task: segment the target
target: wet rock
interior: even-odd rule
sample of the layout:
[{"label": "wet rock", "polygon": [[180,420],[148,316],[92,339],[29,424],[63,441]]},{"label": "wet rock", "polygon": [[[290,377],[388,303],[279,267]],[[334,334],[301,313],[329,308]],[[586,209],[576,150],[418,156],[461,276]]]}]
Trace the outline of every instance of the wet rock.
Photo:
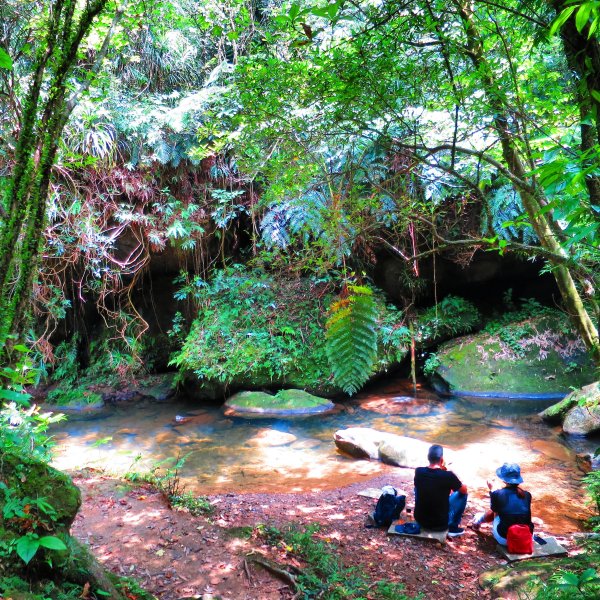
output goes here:
[{"label": "wet rock", "polygon": [[563,423],[563,429],[567,434],[586,435],[600,431],[600,405],[593,406],[577,406],[571,409],[567,414]]},{"label": "wet rock", "polygon": [[322,442],[316,439],[306,439],[308,440],[303,440],[293,443],[291,447],[295,450],[306,450],[318,447],[320,446]]},{"label": "wet rock", "polygon": [[302,390],[290,389],[282,390],[273,395],[264,392],[250,391],[239,392],[225,402],[225,415],[230,416],[280,416],[278,417],[319,414],[332,410],[335,405],[331,401],[308,393]]},{"label": "wet rock", "polygon": [[436,372],[436,386],[441,391],[461,396],[553,398],[560,399],[574,387],[580,387],[594,381],[594,365],[580,337],[570,326],[565,315],[556,311],[551,313],[508,324],[494,334],[484,332],[455,339],[441,346],[436,354],[440,364]]},{"label": "wet rock", "polygon": [[572,392],[562,401],[548,408],[539,415],[549,423],[558,423],[562,421],[564,433],[580,435],[586,435],[600,430],[600,382],[595,382]]},{"label": "wet rock", "polygon": [[247,441],[247,444],[251,446],[271,446],[273,447],[286,445],[296,441],[297,437],[292,434],[271,429],[262,429],[254,437]]},{"label": "wet rock", "polygon": [[412,468],[423,466],[427,463],[427,453],[431,444],[415,439],[402,436],[394,436],[394,438],[383,441],[379,447],[379,452],[381,460],[385,463],[403,467]]},{"label": "wet rock", "polygon": [[378,459],[385,463],[403,467],[414,468],[426,464],[426,458],[430,443],[414,438],[392,434],[368,428],[347,428],[349,429],[335,431],[334,440],[337,447],[344,452],[358,458]]},{"label": "wet rock", "polygon": [[591,455],[587,454],[576,454],[576,460],[577,468],[582,472],[586,474],[592,471],[593,466],[592,459]]},{"label": "wet rock", "polygon": [[344,430],[339,430],[334,433],[334,440],[337,447],[342,451],[357,458],[364,458],[379,459],[379,445],[386,439],[394,434],[384,433],[374,429],[366,428],[349,428]]},{"label": "wet rock", "polygon": [[569,462],[573,460],[573,452],[558,442],[545,440],[534,440],[531,445],[532,449],[543,454],[548,457],[563,462]]}]

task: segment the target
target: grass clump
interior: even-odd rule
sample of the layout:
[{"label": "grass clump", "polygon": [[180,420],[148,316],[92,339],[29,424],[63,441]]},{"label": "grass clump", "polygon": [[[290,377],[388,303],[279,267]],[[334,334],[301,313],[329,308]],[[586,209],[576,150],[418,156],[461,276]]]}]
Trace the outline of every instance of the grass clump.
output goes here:
[{"label": "grass clump", "polygon": [[[123,477],[128,481],[149,483],[158,489],[165,497],[171,508],[187,510],[192,516],[208,516],[214,511],[214,507],[206,497],[196,495],[185,489],[185,485],[181,481],[180,472],[188,455],[174,457],[170,457],[162,461],[157,462],[149,471],[139,472],[132,467]],[[142,459],[139,454],[134,461],[134,466]]]},{"label": "grass clump", "polygon": [[[409,596],[404,594],[402,585],[387,581],[372,582],[364,572],[355,567],[346,567],[336,554],[334,544],[318,538],[319,525],[311,525],[302,530],[292,527],[282,531],[273,527],[263,526],[256,528],[256,533],[268,544],[284,550],[289,556],[302,561],[305,565],[301,570],[295,569],[290,571],[290,580],[294,583],[298,597],[308,599],[317,598],[325,600],[409,600]],[[423,598],[420,594],[417,598]]]}]

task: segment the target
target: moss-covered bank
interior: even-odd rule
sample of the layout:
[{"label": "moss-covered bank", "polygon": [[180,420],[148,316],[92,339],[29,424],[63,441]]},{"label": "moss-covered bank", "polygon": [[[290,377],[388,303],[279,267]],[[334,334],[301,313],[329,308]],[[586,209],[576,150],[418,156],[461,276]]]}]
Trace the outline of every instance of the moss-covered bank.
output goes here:
[{"label": "moss-covered bank", "polygon": [[[263,271],[250,271],[240,268],[220,272],[210,283],[203,284],[196,292],[199,310],[189,332],[182,340],[182,348],[173,361],[182,370],[194,376],[202,389],[211,394],[227,386],[232,391],[240,390],[298,388],[320,395],[330,396],[342,391],[335,385],[326,353],[325,323],[335,290],[333,282],[307,278],[288,278],[276,277]],[[416,316],[413,331],[418,347],[427,347],[455,335],[470,331],[480,322],[476,308],[462,299],[449,297],[437,307],[423,311]],[[405,315],[379,295],[377,299],[378,309],[378,331],[377,359],[372,376],[384,373],[408,357],[411,335]]]},{"label": "moss-covered bank", "polygon": [[[11,451],[2,451],[0,455],[0,513],[2,517],[0,528],[0,597],[27,600],[73,600],[84,597],[103,596],[116,600],[126,600],[128,591],[134,584],[107,574],[85,547],[71,537],[69,531],[81,503],[81,493],[68,476],[40,461]],[[145,594],[137,597],[149,599],[153,597]]]}]

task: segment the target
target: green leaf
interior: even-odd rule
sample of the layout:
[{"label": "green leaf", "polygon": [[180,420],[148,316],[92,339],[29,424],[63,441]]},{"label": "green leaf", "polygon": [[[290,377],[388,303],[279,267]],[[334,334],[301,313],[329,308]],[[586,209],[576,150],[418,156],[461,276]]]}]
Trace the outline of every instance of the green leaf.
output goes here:
[{"label": "green leaf", "polygon": [[558,581],[560,585],[567,586],[578,586],[579,582],[578,576],[574,573],[570,572],[562,573]]},{"label": "green leaf", "polygon": [[577,12],[575,22],[577,30],[581,33],[584,28],[587,24],[592,10],[592,4],[589,2],[587,2],[582,5]]},{"label": "green leaf", "polygon": [[17,392],[12,390],[4,389],[0,389],[0,400],[8,400],[8,401],[23,405],[23,404],[27,404],[32,395],[24,392]]},{"label": "green leaf", "polygon": [[53,536],[45,536],[37,540],[39,545],[48,549],[55,550],[66,550],[67,548],[63,541],[57,537]]},{"label": "green leaf", "polygon": [[552,24],[550,30],[550,35],[555,35],[558,31],[570,17],[577,7],[575,6],[571,6],[562,11]]},{"label": "green leaf", "polygon": [[591,90],[591,94],[592,96],[596,101],[600,102],[600,92],[599,92],[595,90]]},{"label": "green leaf", "polygon": [[294,3],[291,7],[289,11],[289,17],[291,21],[294,21],[298,15],[300,11],[300,7],[298,3]]},{"label": "green leaf", "polygon": [[16,547],[16,551],[19,556],[27,565],[35,555],[40,545],[40,539],[34,538],[30,535],[27,535],[20,538],[17,542]]},{"label": "green leaf", "polygon": [[4,49],[0,48],[0,68],[6,69],[8,70],[12,70],[13,66],[12,60],[10,56]]},{"label": "green leaf", "polygon": [[336,17],[339,9],[339,6],[337,2],[336,3],[330,4],[327,8],[329,18],[333,21]]}]

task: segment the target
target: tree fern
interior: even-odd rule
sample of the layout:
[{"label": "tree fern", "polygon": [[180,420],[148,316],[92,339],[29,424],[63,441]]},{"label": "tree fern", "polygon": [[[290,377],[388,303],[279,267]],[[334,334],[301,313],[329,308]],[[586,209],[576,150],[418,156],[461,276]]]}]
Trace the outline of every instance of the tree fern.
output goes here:
[{"label": "tree fern", "polygon": [[372,372],[377,355],[377,326],[378,308],[372,292],[369,288],[361,286],[349,286],[347,296],[336,301],[330,306],[330,315],[326,323],[326,353],[334,375],[334,382],[349,395],[354,394],[368,379]]}]

